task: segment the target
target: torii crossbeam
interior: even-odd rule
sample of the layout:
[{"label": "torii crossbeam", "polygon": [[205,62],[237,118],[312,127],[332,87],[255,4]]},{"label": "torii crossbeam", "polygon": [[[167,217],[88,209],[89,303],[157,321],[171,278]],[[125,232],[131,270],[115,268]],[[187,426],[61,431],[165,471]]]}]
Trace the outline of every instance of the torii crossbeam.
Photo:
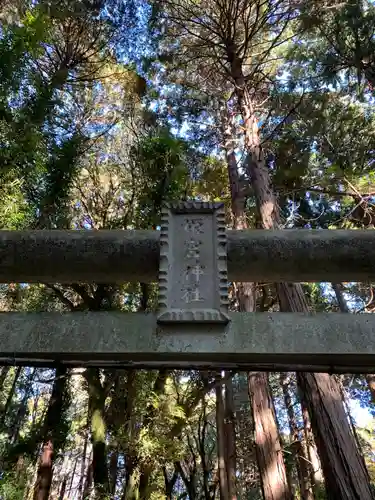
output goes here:
[{"label": "torii crossbeam", "polygon": [[159,310],[157,314],[115,312],[27,313],[0,313],[0,363],[47,366],[56,364],[153,368],[161,367],[184,368],[268,370],[288,371],[293,370],[341,372],[373,372],[375,368],[375,317],[369,314],[227,313],[227,262],[230,281],[276,282],[285,281],[370,281],[375,279],[375,231],[318,231],[295,230],[273,231],[225,231],[224,216],[221,203],[185,202],[167,206],[164,212],[160,231],[16,231],[0,232],[0,282],[97,283],[148,282],[159,280]]}]

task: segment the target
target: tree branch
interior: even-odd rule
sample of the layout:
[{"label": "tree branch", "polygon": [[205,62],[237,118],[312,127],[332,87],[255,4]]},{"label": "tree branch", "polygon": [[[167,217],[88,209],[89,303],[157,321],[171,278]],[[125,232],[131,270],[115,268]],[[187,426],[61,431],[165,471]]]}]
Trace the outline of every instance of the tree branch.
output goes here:
[{"label": "tree branch", "polygon": [[65,296],[63,292],[54,285],[53,285],[46,283],[41,283],[47,288],[48,288],[53,291],[53,292],[61,301],[64,305],[65,305],[72,311],[76,310],[77,306]]}]

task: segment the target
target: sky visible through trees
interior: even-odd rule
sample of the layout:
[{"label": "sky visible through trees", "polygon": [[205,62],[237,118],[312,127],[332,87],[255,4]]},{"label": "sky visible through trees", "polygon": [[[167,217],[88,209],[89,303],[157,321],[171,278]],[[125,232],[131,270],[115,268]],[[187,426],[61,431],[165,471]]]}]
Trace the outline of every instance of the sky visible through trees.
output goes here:
[{"label": "sky visible through trees", "polygon": [[[375,7],[373,1],[223,0],[4,0],[0,6],[0,222],[2,230],[72,229],[76,230],[129,229],[159,230],[162,204],[172,200],[224,201],[227,229],[359,229],[374,230],[375,204]],[[374,433],[375,375],[202,371],[161,369],[156,371],[88,368],[57,368],[0,366],[0,497],[7,500],[88,499],[154,500],[165,499],[276,500],[373,499],[375,490]],[[2,312],[89,311],[155,312],[157,305],[157,284],[11,283],[0,285]],[[371,314],[375,311],[374,283],[240,283],[229,283],[230,311]]]}]

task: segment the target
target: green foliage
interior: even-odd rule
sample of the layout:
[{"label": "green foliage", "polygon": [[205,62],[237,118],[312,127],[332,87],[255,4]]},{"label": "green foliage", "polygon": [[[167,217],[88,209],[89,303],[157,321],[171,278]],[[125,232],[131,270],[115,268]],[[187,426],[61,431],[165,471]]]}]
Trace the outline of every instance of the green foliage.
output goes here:
[{"label": "green foliage", "polygon": [[26,475],[15,472],[17,471],[13,471],[5,474],[0,480],[0,493],[1,497],[5,500],[23,500],[25,497],[28,479]]},{"label": "green foliage", "polygon": [[22,182],[10,173],[4,179],[0,187],[0,229],[14,230],[18,230],[29,227],[32,220],[32,212],[25,198],[22,188]]},{"label": "green foliage", "polygon": [[334,306],[327,296],[327,290],[319,283],[312,283],[310,284],[305,284],[303,285],[305,292],[308,296],[311,307],[314,312],[328,312],[333,310]]},{"label": "green foliage", "polygon": [[5,458],[3,468],[7,470],[14,468],[17,461],[20,457],[27,457],[31,461],[35,461],[38,451],[38,446],[41,440],[41,432],[42,428],[40,424],[38,426],[34,427],[30,433],[26,436],[20,438],[18,442],[13,446],[12,445],[7,447],[4,456]]},{"label": "green foliage", "polygon": [[172,136],[168,130],[160,130],[161,131],[150,137],[144,137],[133,151],[133,154],[139,167],[142,185],[139,196],[137,213],[136,218],[140,227],[156,227],[160,220],[160,214],[163,203],[169,201],[174,201],[187,198],[188,192],[189,172],[186,163],[186,158],[188,154],[188,148],[186,143]]},{"label": "green foliage", "polygon": [[304,59],[307,64],[311,63],[314,70],[322,79],[339,86],[344,82],[340,77],[344,77],[353,88],[357,84],[361,92],[367,89],[374,92],[375,74],[375,61],[374,57],[375,45],[374,36],[375,8],[373,2],[369,0],[355,0],[348,2],[343,2],[337,5],[332,4],[327,8],[324,2],[311,2],[302,9],[301,23],[307,34],[311,34],[311,39],[306,38],[310,43],[303,48],[314,52],[312,57],[304,53]]},{"label": "green foliage", "polygon": [[224,162],[213,157],[208,157],[203,160],[202,165],[198,172],[197,178],[193,184],[193,195],[215,201],[230,201],[230,195],[229,191],[227,166]]},{"label": "green foliage", "polygon": [[[49,20],[47,16],[42,13],[37,6],[31,10],[27,10],[23,19],[21,19],[19,24],[5,26],[3,34],[0,41],[0,75],[1,89],[0,93],[2,104],[5,105],[4,98],[6,95],[6,89],[17,92],[19,86],[25,76],[25,70],[30,69],[30,58],[32,59],[39,56],[43,50],[41,44],[48,41],[50,33],[49,28]],[[27,76],[32,77],[27,72]]]},{"label": "green foliage", "polygon": [[33,199],[40,211],[43,222],[42,225],[49,227],[68,227],[67,219],[68,215],[66,206],[69,196],[73,181],[76,177],[79,164],[79,155],[81,151],[83,139],[81,135],[77,133],[60,144],[54,145],[51,151],[49,159],[45,168],[45,174],[42,180],[42,188]]},{"label": "green foliage", "polygon": [[32,61],[40,55],[42,41],[46,42],[49,35],[49,27],[47,18],[36,8],[25,14],[19,25],[10,25],[5,27],[3,36],[0,40],[0,142],[1,146],[0,151],[0,178],[2,194],[0,204],[3,208],[2,224],[6,227],[13,228],[19,228],[26,225],[30,220],[30,211],[26,204],[24,196],[26,185],[26,179],[25,174],[39,165],[45,149],[41,132],[31,119],[33,115],[31,110],[27,110],[28,103],[32,102],[33,88],[35,81],[33,73]]},{"label": "green foliage", "polygon": [[[197,17],[177,29],[168,17],[172,2],[153,13],[163,17],[159,32],[150,40],[145,34],[145,23],[156,3],[107,1],[52,1],[31,6],[22,1],[17,22],[5,22],[0,39],[0,229],[40,228],[109,229],[158,229],[163,202],[184,199],[224,200],[229,211],[231,199],[223,137],[223,110],[229,111],[233,124],[231,143],[238,162],[239,179],[248,199],[245,208],[248,220],[255,220],[255,202],[245,170],[244,123],[232,92],[236,89],[229,74],[233,68],[228,57],[228,39],[238,43],[246,83],[254,104],[264,151],[286,227],[372,227],[375,214],[371,194],[375,192],[374,160],[375,116],[369,93],[373,63],[372,5],[365,11],[358,1],[331,9],[328,0],[298,6],[283,32],[281,18],[271,16],[274,3],[269,2],[258,12],[252,8],[236,22],[218,13],[218,2],[187,2],[179,4],[187,15],[190,7]],[[206,392],[202,376],[194,372],[168,371],[161,389],[156,383],[158,374],[139,370],[97,370],[94,389],[77,374],[68,381],[72,395],[66,392],[53,438],[56,451],[54,474],[67,467],[70,481],[74,469],[76,481],[86,438],[100,445],[103,478],[110,477],[111,453],[118,450],[117,491],[107,497],[122,497],[126,481],[133,480],[133,498],[140,498],[140,478],[145,481],[150,498],[166,498],[163,467],[172,475],[176,461],[196,465],[196,496],[203,496],[202,448],[211,485],[215,480],[216,466],[215,398]],[[94,302],[99,309],[137,312],[143,304],[145,289],[139,283],[121,285],[83,285],[79,288],[66,285],[1,285],[1,299],[4,309],[23,311],[86,309]],[[39,380],[34,383],[16,444],[9,445],[5,431],[1,441],[3,461],[0,494],[8,498],[22,498],[25,481],[13,467],[24,456],[23,475],[35,468],[51,388]],[[239,498],[260,498],[245,373],[234,393],[244,398],[236,404]],[[303,284],[313,312],[337,310],[336,304],[327,286],[320,284]],[[364,308],[372,294],[371,286],[354,285],[347,289],[356,308]],[[368,407],[364,378],[352,379],[350,395]],[[20,382],[5,421],[15,421],[24,388]],[[371,454],[374,445],[366,432],[361,442],[373,478]],[[277,309],[273,294],[266,286],[257,303]],[[156,309],[157,289],[153,285],[146,290],[148,311]],[[270,377],[279,416],[281,412],[278,378]],[[288,437],[284,435],[287,466],[291,471],[294,459]],[[236,28],[232,38],[215,32],[217,22],[221,28]],[[172,498],[188,496],[180,480]],[[3,404],[10,388],[13,367],[0,398]],[[136,74],[141,58],[147,58],[146,73]],[[161,58],[153,51],[160,42]],[[253,29],[255,34],[251,40],[243,40]],[[100,289],[106,291],[97,301]]]}]

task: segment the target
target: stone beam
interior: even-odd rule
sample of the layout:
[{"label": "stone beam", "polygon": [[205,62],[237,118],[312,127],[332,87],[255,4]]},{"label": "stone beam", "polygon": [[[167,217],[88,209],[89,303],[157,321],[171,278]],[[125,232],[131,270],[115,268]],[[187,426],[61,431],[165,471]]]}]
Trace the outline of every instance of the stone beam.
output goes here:
[{"label": "stone beam", "polygon": [[[157,280],[159,260],[159,231],[79,231],[41,230],[37,231],[0,231],[0,282],[55,282],[59,283],[86,282],[122,283],[128,281],[152,282]],[[228,276],[231,281],[337,281],[366,281],[375,280],[375,230],[293,230],[273,231],[251,230],[247,231],[228,231]]]},{"label": "stone beam", "polygon": [[335,313],[305,315],[301,313],[230,313],[231,321],[227,326],[217,325],[198,327],[191,333],[192,327],[176,326],[158,327],[155,314],[100,312],[47,313],[0,313],[0,363],[51,366],[60,362],[73,366],[116,366],[126,368],[155,368],[159,367],[184,368],[216,368],[277,371],[287,370],[373,373],[375,364],[375,315],[366,314],[350,315]]}]

